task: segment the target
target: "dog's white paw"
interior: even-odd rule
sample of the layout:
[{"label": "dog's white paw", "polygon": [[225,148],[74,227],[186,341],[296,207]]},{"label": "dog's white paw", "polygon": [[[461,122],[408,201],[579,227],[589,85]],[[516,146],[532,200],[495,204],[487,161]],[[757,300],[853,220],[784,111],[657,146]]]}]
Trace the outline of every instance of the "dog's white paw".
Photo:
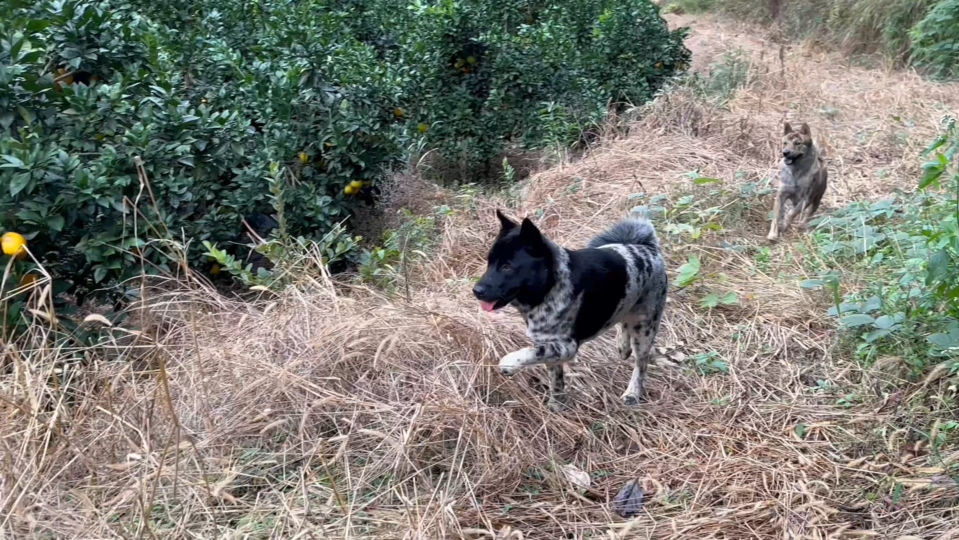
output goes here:
[{"label": "dog's white paw", "polygon": [[621,398],[625,406],[633,407],[639,405],[643,401],[641,397],[638,393],[628,391],[623,394]]},{"label": "dog's white paw", "polygon": [[769,233],[767,236],[767,240],[772,241],[773,241],[777,240],[778,236],[778,234],[774,233]]},{"label": "dog's white paw", "polygon": [[523,366],[522,361],[522,352],[518,351],[509,354],[502,358],[498,366],[501,373],[505,376],[512,376],[521,370]]}]

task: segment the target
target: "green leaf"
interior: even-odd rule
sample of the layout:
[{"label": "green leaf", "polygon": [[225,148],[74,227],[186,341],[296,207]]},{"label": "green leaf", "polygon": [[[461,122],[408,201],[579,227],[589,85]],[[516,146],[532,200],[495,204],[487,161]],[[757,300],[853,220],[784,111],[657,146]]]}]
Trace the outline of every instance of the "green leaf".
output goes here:
[{"label": "green leaf", "polygon": [[15,197],[28,186],[30,181],[31,177],[29,173],[21,173],[14,176],[10,184],[10,193],[12,197]]},{"label": "green leaf", "polygon": [[65,218],[60,215],[53,215],[48,217],[46,221],[47,226],[54,230],[58,232],[62,231],[65,224]]},{"label": "green leaf", "polygon": [[688,260],[688,262],[683,264],[678,270],[677,283],[678,287],[683,288],[695,282],[698,278],[701,266],[700,259],[695,255],[691,255]]},{"label": "green leaf", "polygon": [[25,165],[23,161],[16,157],[11,155],[3,155],[2,158],[8,163],[0,164],[0,168],[25,168]]},{"label": "green leaf", "polygon": [[875,321],[876,328],[883,329],[890,329],[898,323],[894,318],[887,315],[879,316]]},{"label": "green leaf", "polygon": [[860,306],[858,308],[859,313],[869,313],[881,309],[882,305],[882,300],[877,296],[873,296],[868,299]]},{"label": "green leaf", "polygon": [[727,305],[735,305],[739,303],[738,295],[734,292],[729,292],[720,298],[720,303]]},{"label": "green leaf", "polygon": [[863,314],[853,314],[851,315],[846,315],[840,318],[840,325],[846,328],[852,328],[861,326],[874,324],[875,320],[871,316]]},{"label": "green leaf", "polygon": [[809,279],[811,280],[806,280],[800,283],[800,287],[807,289],[813,289],[818,288],[823,286],[823,281],[819,279]]},{"label": "green leaf", "polygon": [[795,432],[800,439],[804,439],[807,432],[807,427],[804,423],[800,423],[795,426]]},{"label": "green leaf", "polygon": [[959,347],[959,332],[954,332],[947,333],[939,333],[933,334],[927,337],[927,340],[934,345],[940,350],[945,351],[950,349]]},{"label": "green leaf", "polygon": [[700,305],[705,308],[714,308],[718,306],[720,302],[720,296],[716,293],[709,293],[701,300]]},{"label": "green leaf", "polygon": [[97,266],[94,271],[94,279],[95,283],[99,283],[105,278],[108,271],[105,267],[101,266]]},{"label": "green leaf", "polygon": [[723,183],[721,179],[705,177],[699,177],[693,179],[693,183],[697,185],[719,184]]},{"label": "green leaf", "polygon": [[943,133],[936,138],[934,142],[921,153],[921,156],[925,156],[941,147],[948,141],[948,137]]},{"label": "green leaf", "polygon": [[934,254],[927,262],[927,269],[925,283],[928,286],[947,279],[953,274],[953,262],[949,252],[945,249],[941,249]]},{"label": "green leaf", "polygon": [[939,185],[938,184],[939,179],[945,170],[945,168],[941,163],[935,162],[930,162],[923,165],[923,175],[918,186],[919,189],[924,189],[933,184]]}]

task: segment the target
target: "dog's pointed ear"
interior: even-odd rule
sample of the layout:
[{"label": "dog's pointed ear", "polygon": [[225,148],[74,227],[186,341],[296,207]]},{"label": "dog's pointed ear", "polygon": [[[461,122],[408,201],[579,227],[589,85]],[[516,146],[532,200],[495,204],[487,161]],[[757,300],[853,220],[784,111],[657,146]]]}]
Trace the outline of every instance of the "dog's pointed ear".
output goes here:
[{"label": "dog's pointed ear", "polygon": [[533,255],[539,257],[545,255],[546,251],[546,245],[545,240],[542,234],[532,221],[528,218],[524,218],[521,227],[520,235],[524,245],[528,248]]},{"label": "dog's pointed ear", "polygon": [[804,122],[803,124],[802,122],[800,129],[800,133],[804,135],[804,136],[811,137],[811,130],[808,124]]},{"label": "dog's pointed ear", "polygon": [[517,227],[517,224],[506,216],[498,209],[496,211],[496,215],[499,220],[501,224],[500,235],[504,234]]},{"label": "dog's pointed ear", "polygon": [[787,135],[793,132],[793,128],[789,122],[785,122],[784,124],[783,131],[783,135]]}]

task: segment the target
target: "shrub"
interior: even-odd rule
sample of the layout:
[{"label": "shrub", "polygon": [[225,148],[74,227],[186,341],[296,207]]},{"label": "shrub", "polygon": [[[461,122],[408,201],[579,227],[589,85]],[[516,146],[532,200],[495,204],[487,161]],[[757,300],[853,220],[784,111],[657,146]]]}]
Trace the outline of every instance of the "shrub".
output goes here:
[{"label": "shrub", "polygon": [[[828,314],[837,319],[841,327],[857,339],[857,350],[863,358],[871,361],[882,355],[902,356],[918,373],[928,368],[930,360],[950,359],[953,372],[959,370],[959,284],[959,212],[956,207],[959,194],[959,175],[955,161],[959,151],[959,128],[951,118],[943,135],[927,151],[933,158],[924,165],[925,175],[920,184],[921,191],[881,201],[853,203],[830,216],[821,218],[815,237],[819,255],[814,259],[824,261],[823,278],[805,283],[810,288],[824,286],[831,290],[834,303]],[[861,281],[867,285],[842,297],[839,292],[842,274],[838,269],[854,270],[862,274]],[[946,187],[945,191],[929,188]]]},{"label": "shrub", "polygon": [[[0,195],[4,226],[26,233],[34,250],[52,272],[70,281],[67,290],[81,297],[106,284],[120,282],[140,272],[139,256],[147,258],[146,270],[168,270],[166,260],[147,239],[168,238],[191,241],[190,260],[197,265],[205,262],[201,241],[228,242],[238,237],[242,217],[270,210],[267,183],[270,162],[281,162],[291,171],[285,188],[289,232],[319,238],[346,217],[353,202],[342,190],[354,180],[369,186],[401,155],[401,128],[391,111],[397,88],[389,69],[372,48],[352,38],[341,14],[316,15],[303,8],[271,9],[236,3],[191,2],[189,11],[171,8],[169,17],[159,22],[142,15],[137,4],[106,0],[6,4],[12,8],[0,24],[3,39],[0,73],[2,181],[11,187]],[[139,179],[133,159],[140,155],[150,186]]]},{"label": "shrub", "polygon": [[913,42],[912,61],[916,64],[925,68],[937,77],[952,78],[959,77],[959,0],[941,0],[912,30],[911,34]]},{"label": "shrub", "polygon": [[56,277],[57,292],[117,299],[131,292],[118,285],[142,272],[173,272],[165,252],[172,246],[196,266],[210,265],[209,253],[234,256],[232,270],[245,271],[237,247],[244,217],[274,213],[271,184],[283,193],[284,235],[338,245],[328,234],[345,221],[360,200],[371,203],[380,177],[403,158],[412,139],[480,171],[507,145],[568,144],[605,115],[608,104],[644,101],[689,59],[680,32],[670,32],[649,0],[555,1],[446,0],[408,4],[405,0],[263,0],[253,3],[236,0],[2,0],[4,17],[0,21],[0,169],[0,215],[5,229],[24,233],[40,262]]},{"label": "shrub", "polygon": [[[471,178],[486,174],[506,145],[537,147],[562,139],[566,145],[605,117],[609,105],[647,102],[669,77],[686,66],[690,54],[682,43],[684,31],[669,31],[656,6],[647,0],[563,1],[551,2],[483,0],[447,1],[431,3],[417,1],[402,22],[384,30],[381,40],[398,43],[392,57],[401,65],[410,66],[405,102],[415,114],[411,123],[423,129],[428,147],[438,148],[446,158],[459,163]],[[557,119],[570,128],[564,129],[557,125]]]}]

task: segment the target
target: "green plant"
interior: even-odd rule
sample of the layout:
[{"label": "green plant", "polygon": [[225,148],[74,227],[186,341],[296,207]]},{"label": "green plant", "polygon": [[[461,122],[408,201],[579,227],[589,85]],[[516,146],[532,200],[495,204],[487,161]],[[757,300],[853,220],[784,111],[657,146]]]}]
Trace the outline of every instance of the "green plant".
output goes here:
[{"label": "green plant", "polygon": [[391,112],[400,88],[390,66],[349,32],[350,14],[267,1],[253,5],[237,2],[78,0],[28,2],[7,0],[0,26],[0,180],[9,188],[0,193],[0,211],[4,224],[28,234],[38,259],[78,302],[90,295],[116,300],[131,291],[119,285],[142,272],[169,272],[169,260],[160,246],[186,239],[188,261],[200,268],[206,259],[202,241],[233,245],[243,232],[241,219],[270,210],[267,178],[271,161],[280,163],[290,170],[285,211],[288,234],[320,240],[349,214],[356,201],[342,192],[353,181],[372,184],[401,156],[402,126]]},{"label": "green plant", "polygon": [[690,85],[697,92],[716,101],[719,105],[723,105],[731,99],[736,91],[748,83],[750,68],[750,62],[745,52],[741,49],[738,49],[724,53],[722,60],[711,65],[707,77],[696,74],[691,75]]},{"label": "green plant", "polygon": [[698,353],[692,357],[696,370],[703,375],[711,375],[721,373],[728,373],[729,369],[727,364],[717,352],[712,351],[704,353]]},{"label": "green plant", "polygon": [[928,13],[925,17],[914,26],[910,33],[912,40],[912,49],[911,58],[912,62],[926,69],[937,77],[952,78],[959,76],[959,0],[940,0]]},{"label": "green plant", "polygon": [[919,192],[870,203],[853,203],[829,216],[814,221],[818,228],[813,237],[820,258],[829,266],[858,274],[862,287],[842,295],[838,271],[825,271],[822,278],[803,282],[802,286],[809,288],[824,286],[831,290],[833,305],[827,314],[835,318],[846,335],[856,339],[856,349],[862,359],[870,361],[881,355],[902,356],[917,374],[928,368],[931,360],[947,362],[952,372],[959,370],[959,229],[959,175],[955,162],[959,153],[959,129],[953,118],[944,122],[944,132],[925,152],[931,159],[925,164]]},{"label": "green plant", "polygon": [[618,107],[648,101],[670,76],[685,69],[690,54],[682,43],[686,30],[670,31],[650,0],[603,0],[595,2],[560,1],[547,4],[523,1],[475,0],[415,1],[406,10],[407,2],[381,0],[370,4],[385,4],[397,9],[366,11],[375,22],[379,39],[396,43],[396,49],[385,54],[409,70],[403,93],[418,126],[429,147],[437,148],[446,159],[459,164],[462,175],[477,177],[488,174],[492,160],[507,146],[536,147],[575,143],[582,133],[604,120],[610,102]]},{"label": "green plant", "polygon": [[[29,239],[32,252],[53,277],[59,310],[67,292],[80,304],[88,297],[112,302],[136,296],[128,281],[142,273],[170,273],[183,255],[193,267],[204,268],[211,253],[244,279],[251,279],[233,264],[245,256],[242,219],[275,212],[276,188],[284,191],[281,236],[256,249],[280,261],[285,246],[334,245],[332,259],[343,256],[327,234],[344,226],[360,200],[372,204],[379,181],[409,150],[435,150],[467,167],[468,174],[486,174],[491,159],[508,146],[569,145],[603,119],[609,106],[643,102],[689,62],[681,30],[671,32],[650,0],[559,1],[547,4],[518,0],[369,1],[205,0],[4,0],[0,29],[0,184],[0,220]],[[275,162],[284,172],[281,187],[270,169]]]},{"label": "green plant", "polygon": [[739,305],[739,298],[736,292],[731,291],[721,295],[721,294],[715,292],[711,292],[701,299],[700,304],[703,308],[711,309],[721,305],[726,306]]},{"label": "green plant", "polygon": [[[778,19],[787,37],[798,40],[814,37],[828,41],[852,54],[881,52],[900,62],[908,61],[912,44],[911,31],[917,23],[923,19],[932,7],[947,0],[802,0],[771,2],[767,0],[725,0],[715,4],[715,9],[739,18],[766,23]],[[774,6],[778,6],[778,12],[773,11]]]},{"label": "green plant", "polygon": [[684,288],[689,286],[701,279],[700,273],[701,265],[699,257],[695,255],[690,255],[687,262],[681,265],[677,272],[677,277],[675,281],[676,286],[680,288]]},{"label": "green plant", "polygon": [[[409,210],[402,210],[403,222],[396,230],[389,230],[384,233],[381,246],[376,246],[363,250],[358,259],[358,269],[361,279],[388,292],[392,292],[400,280],[409,285],[409,265],[411,260],[420,257],[425,257],[433,242],[433,234],[436,224],[434,216],[420,216],[412,214]],[[445,212],[440,209],[437,213],[443,216]]]}]

